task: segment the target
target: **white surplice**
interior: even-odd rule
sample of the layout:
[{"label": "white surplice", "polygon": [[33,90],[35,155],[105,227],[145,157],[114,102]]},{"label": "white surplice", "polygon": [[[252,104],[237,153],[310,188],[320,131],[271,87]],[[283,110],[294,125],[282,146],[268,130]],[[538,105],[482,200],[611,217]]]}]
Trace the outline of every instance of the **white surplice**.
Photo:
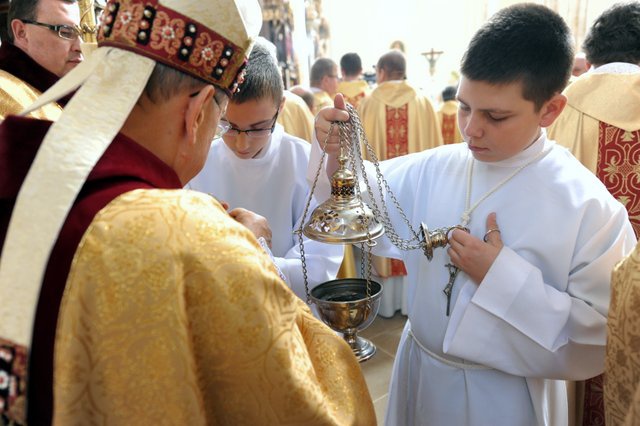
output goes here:
[{"label": "white surplice", "polygon": [[[380,239],[374,253],[404,259],[408,272],[408,320],[399,345],[392,375],[386,422],[388,426],[425,425],[447,426],[482,425],[539,425],[562,426],[568,423],[566,387],[564,381],[585,379],[603,372],[606,325],[611,271],[616,262],[633,249],[635,237],[624,207],[609,194],[603,185],[564,148],[547,139],[544,129],[540,138],[524,151],[509,159],[493,163],[474,162],[470,200],[471,206],[517,169],[544,150],[548,153],[522,170],[478,205],[472,213],[468,226],[472,235],[481,239],[486,231],[486,217],[496,211],[504,247],[479,286],[461,271],[458,275],[453,290],[451,316],[446,315],[446,297],[442,292],[450,276],[445,265],[449,260],[446,248],[436,248],[430,262],[420,250],[400,251],[385,238]],[[457,225],[465,208],[468,170],[472,155],[463,142],[381,162],[381,170],[414,229],[425,223],[430,230]],[[408,238],[407,225],[388,201],[393,226],[404,238]],[[320,149],[314,143],[309,170],[316,170]],[[317,196],[324,197],[327,189],[325,181]]]},{"label": "white surplice", "polygon": [[[306,299],[302,266],[298,238],[293,232],[299,227],[309,193],[309,187],[305,178],[309,158],[310,146],[308,142],[285,133],[281,125],[277,124],[269,143],[255,159],[240,159],[229,149],[222,139],[217,139],[213,142],[204,168],[188,185],[193,189],[212,194],[216,198],[229,204],[230,209],[240,207],[250,210],[267,218],[272,231],[272,252],[276,264],[280,269],[294,292],[302,299]],[[310,289],[321,283],[334,279],[342,260],[343,246],[325,244],[310,240],[304,237],[305,258]],[[313,209],[317,204],[312,203],[307,214],[307,221]]]}]

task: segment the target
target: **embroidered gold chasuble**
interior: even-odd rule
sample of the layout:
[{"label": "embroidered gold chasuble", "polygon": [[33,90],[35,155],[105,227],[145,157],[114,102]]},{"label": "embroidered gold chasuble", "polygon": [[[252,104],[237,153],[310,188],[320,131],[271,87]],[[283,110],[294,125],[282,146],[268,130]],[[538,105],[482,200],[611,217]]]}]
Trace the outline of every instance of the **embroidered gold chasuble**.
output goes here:
[{"label": "embroidered gold chasuble", "polygon": [[100,211],[85,233],[73,261],[62,302],[56,337],[54,376],[55,401],[54,424],[77,424],[276,425],[283,424],[316,425],[375,425],[374,408],[359,366],[348,345],[326,326],[314,318],[306,305],[280,281],[272,263],[246,228],[236,223],[212,197],[192,191],[176,190],[136,190],[121,195]]},{"label": "embroidered gold chasuble", "polygon": [[[3,70],[0,70],[0,121],[5,119],[9,115],[13,115],[17,114],[30,105],[41,95],[40,91],[13,75]],[[57,103],[51,103],[27,115],[30,117],[44,119],[54,121],[60,116],[62,109]]]},{"label": "embroidered gold chasuble", "polygon": [[[369,96],[363,99],[358,109],[367,139],[376,154],[381,161],[429,149],[443,144],[442,136],[436,113],[428,97],[405,81],[387,81],[378,85]],[[401,276],[406,275],[406,270],[401,261],[388,259],[374,256],[374,265],[377,273],[380,277]]]},{"label": "embroidered gold chasuble", "polygon": [[604,391],[606,424],[610,426],[626,425],[632,426],[640,423],[640,312],[638,308],[640,304],[640,245],[637,245],[634,251],[623,261],[618,264],[614,270],[612,277],[612,292],[607,324],[608,328]]}]

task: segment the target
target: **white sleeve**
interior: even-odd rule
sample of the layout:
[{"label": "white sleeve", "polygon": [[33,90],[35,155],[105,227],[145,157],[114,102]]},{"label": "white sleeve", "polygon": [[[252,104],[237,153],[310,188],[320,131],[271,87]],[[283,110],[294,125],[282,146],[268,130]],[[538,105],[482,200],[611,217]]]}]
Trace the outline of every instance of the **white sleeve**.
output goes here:
[{"label": "white sleeve", "polygon": [[572,267],[567,283],[545,283],[541,270],[505,246],[478,287],[468,279],[459,295],[443,343],[444,352],[522,377],[574,380],[582,380],[603,373],[606,337],[606,324],[611,275],[614,265],[633,248],[635,236],[623,213],[611,218],[608,225],[595,232],[589,242],[571,255]]}]

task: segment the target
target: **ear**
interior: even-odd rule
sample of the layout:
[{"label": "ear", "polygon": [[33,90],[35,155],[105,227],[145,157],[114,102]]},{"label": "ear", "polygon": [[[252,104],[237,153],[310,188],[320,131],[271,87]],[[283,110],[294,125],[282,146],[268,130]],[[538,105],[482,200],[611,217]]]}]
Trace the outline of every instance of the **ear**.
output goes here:
[{"label": "ear", "polygon": [[194,96],[189,96],[187,106],[184,113],[185,135],[188,143],[195,143],[197,133],[204,120],[207,119],[206,112],[215,92],[215,88],[211,85],[207,85]]},{"label": "ear", "polygon": [[551,125],[560,114],[563,110],[566,105],[567,101],[566,96],[560,93],[556,93],[555,95],[542,106],[540,113],[540,120],[539,125],[542,127],[547,127]]},{"label": "ear", "polygon": [[14,45],[18,47],[24,48],[28,43],[26,28],[26,24],[18,19],[13,19],[10,26],[14,39]]}]

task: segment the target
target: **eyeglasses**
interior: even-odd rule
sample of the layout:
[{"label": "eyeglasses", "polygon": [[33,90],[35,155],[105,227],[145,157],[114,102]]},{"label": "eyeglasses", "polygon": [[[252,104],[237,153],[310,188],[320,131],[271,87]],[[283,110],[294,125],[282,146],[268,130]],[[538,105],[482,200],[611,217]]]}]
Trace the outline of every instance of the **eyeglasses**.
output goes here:
[{"label": "eyeglasses", "polygon": [[266,137],[272,134],[275,128],[279,111],[278,109],[272,119],[272,124],[270,128],[253,129],[241,130],[230,125],[231,124],[224,120],[221,120],[218,125],[218,131],[220,135],[224,137],[233,138],[237,137],[240,133],[245,133],[248,138],[257,139]]},{"label": "eyeglasses", "polygon": [[219,121],[218,123],[216,132],[215,137],[218,138],[222,137],[230,128],[231,127],[229,123],[227,122]]},{"label": "eyeglasses", "polygon": [[61,38],[67,40],[74,41],[81,36],[80,29],[76,27],[65,25],[53,25],[39,22],[35,21],[27,20],[22,19],[21,21],[27,24],[31,24],[41,26],[49,29],[57,34]]}]

